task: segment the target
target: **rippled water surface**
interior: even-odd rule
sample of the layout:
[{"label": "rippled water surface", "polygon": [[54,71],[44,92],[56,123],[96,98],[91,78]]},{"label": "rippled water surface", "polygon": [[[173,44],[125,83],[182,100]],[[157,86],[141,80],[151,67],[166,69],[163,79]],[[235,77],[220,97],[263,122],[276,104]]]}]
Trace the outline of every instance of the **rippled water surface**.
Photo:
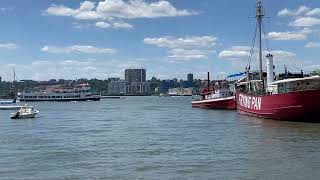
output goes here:
[{"label": "rippled water surface", "polygon": [[239,115],[234,111],[206,110],[190,108],[190,97],[128,97],[124,99],[106,99],[99,102],[74,102],[32,103],[40,112],[40,117],[29,120],[9,120],[9,111],[0,111],[0,179],[233,179],[318,179],[320,175],[320,124],[284,122],[257,119]]}]

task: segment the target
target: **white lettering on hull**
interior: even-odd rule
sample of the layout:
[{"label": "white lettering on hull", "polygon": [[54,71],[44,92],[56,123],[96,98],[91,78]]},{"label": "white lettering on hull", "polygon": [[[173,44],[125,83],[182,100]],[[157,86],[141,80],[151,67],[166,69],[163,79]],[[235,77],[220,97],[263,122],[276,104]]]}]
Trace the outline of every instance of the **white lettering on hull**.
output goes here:
[{"label": "white lettering on hull", "polygon": [[250,109],[258,110],[262,110],[261,109],[262,100],[261,97],[257,97],[249,96],[241,94],[239,94],[238,99],[238,104],[243,107]]}]

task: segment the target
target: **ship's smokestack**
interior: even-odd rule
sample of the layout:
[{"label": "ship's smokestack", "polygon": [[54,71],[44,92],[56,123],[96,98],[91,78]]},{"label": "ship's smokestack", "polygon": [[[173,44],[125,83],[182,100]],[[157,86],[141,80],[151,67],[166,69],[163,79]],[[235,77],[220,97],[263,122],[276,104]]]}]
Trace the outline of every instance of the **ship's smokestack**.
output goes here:
[{"label": "ship's smokestack", "polygon": [[267,84],[268,90],[270,89],[269,86],[269,84],[273,82],[274,78],[274,67],[273,60],[273,56],[272,54],[268,54],[266,57],[267,73]]}]

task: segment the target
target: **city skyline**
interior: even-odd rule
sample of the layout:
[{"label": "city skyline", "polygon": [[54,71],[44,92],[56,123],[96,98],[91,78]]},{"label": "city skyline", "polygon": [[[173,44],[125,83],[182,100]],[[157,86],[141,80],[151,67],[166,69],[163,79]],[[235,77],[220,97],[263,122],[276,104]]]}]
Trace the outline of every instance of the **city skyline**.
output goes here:
[{"label": "city skyline", "polygon": [[[208,70],[213,78],[236,72],[243,71],[246,64],[255,24],[254,15],[255,0],[246,0],[239,2],[229,0],[221,2],[206,0],[200,2],[194,1],[183,2],[179,1],[127,1],[117,0],[95,1],[67,1],[57,0],[49,2],[41,1],[32,1],[3,0],[0,9],[1,28],[0,41],[0,75],[4,81],[13,79],[12,66],[16,67],[18,79],[32,79],[36,80],[90,78],[105,79],[109,77],[123,77],[124,69],[131,68],[148,68],[147,80],[154,76],[160,79],[185,79],[186,74],[193,73],[195,78],[205,79]],[[310,1],[286,0],[281,2],[273,3],[269,1],[263,1],[266,10],[266,19],[265,24],[275,57],[277,72],[282,71],[285,63],[291,71],[298,71],[302,69],[307,72],[320,67],[317,51],[320,47],[319,28],[320,23],[319,2]]]}]

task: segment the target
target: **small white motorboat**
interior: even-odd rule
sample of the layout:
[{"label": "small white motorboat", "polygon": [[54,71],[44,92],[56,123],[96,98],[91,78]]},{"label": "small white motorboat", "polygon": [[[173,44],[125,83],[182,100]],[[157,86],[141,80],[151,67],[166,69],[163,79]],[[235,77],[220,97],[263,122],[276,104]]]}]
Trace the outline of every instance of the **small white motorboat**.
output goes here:
[{"label": "small white motorboat", "polygon": [[22,106],[19,111],[16,112],[11,114],[10,117],[12,119],[20,119],[31,118],[35,118],[35,116],[40,112],[34,108],[35,107],[24,105],[26,106]]}]

